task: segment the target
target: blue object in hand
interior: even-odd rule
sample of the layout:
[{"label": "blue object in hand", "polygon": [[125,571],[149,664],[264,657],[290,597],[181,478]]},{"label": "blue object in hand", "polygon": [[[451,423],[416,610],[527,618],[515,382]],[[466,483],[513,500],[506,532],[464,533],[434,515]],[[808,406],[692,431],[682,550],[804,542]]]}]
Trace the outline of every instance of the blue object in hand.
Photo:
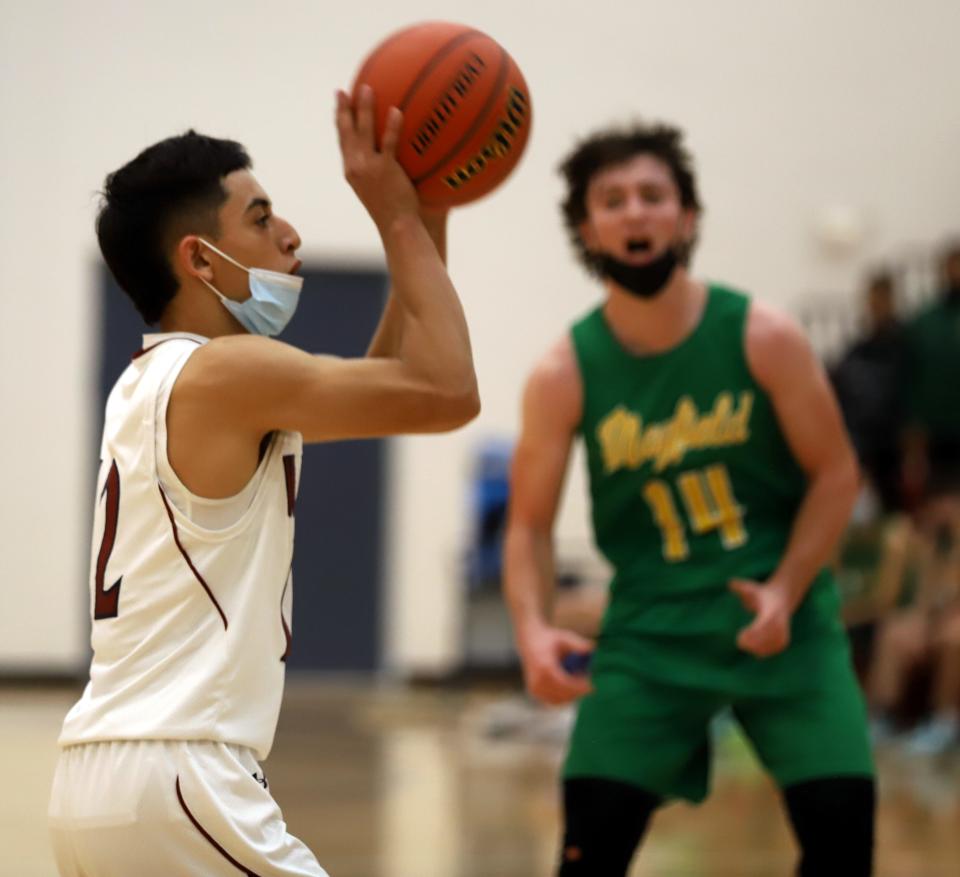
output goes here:
[{"label": "blue object in hand", "polygon": [[561,660],[561,665],[566,672],[571,675],[586,675],[589,671],[592,659],[592,652],[583,653],[571,652],[563,656]]}]

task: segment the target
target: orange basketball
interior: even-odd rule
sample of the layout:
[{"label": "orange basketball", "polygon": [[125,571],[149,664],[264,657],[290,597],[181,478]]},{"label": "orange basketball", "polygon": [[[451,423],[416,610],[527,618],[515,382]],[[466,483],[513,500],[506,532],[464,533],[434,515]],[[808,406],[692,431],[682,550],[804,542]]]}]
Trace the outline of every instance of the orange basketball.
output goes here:
[{"label": "orange basketball", "polygon": [[517,164],[528,139],[532,117],[530,95],[522,74],[511,56],[493,39],[472,27],[448,22],[425,22],[401,30],[381,42],[363,62],[353,85],[354,100],[360,84],[368,84],[374,89],[377,136],[381,137],[389,107],[396,106],[405,113],[397,148],[397,159],[414,183],[424,205],[453,208],[484,196],[502,182]]}]

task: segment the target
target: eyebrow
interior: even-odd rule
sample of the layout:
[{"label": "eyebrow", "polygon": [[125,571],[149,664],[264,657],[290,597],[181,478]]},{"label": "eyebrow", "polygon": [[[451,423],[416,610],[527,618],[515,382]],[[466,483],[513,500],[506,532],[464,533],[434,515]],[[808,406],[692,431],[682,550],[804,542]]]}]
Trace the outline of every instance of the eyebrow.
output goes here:
[{"label": "eyebrow", "polygon": [[258,197],[251,200],[251,201],[245,209],[244,213],[248,212],[252,209],[261,208],[268,210],[272,207],[271,201],[268,198]]},{"label": "eyebrow", "polygon": [[640,191],[661,190],[668,188],[668,184],[663,181],[650,179],[646,179],[637,182],[623,183],[618,182],[614,183],[604,182],[600,182],[596,185],[595,192],[600,197],[604,197],[613,194],[620,194],[635,188]]}]

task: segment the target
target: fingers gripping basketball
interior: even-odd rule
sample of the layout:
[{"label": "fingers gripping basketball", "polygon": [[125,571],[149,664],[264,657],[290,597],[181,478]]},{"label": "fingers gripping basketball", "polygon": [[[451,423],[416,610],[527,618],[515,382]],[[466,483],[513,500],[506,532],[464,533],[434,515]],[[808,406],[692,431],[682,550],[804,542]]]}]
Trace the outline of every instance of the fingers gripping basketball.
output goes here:
[{"label": "fingers gripping basketball", "polygon": [[396,157],[415,185],[421,201],[428,206],[451,207],[467,203],[489,193],[507,177],[519,161],[528,140],[532,117],[529,91],[520,69],[504,48],[480,31],[456,23],[426,22],[397,32],[378,45],[362,64],[352,88],[355,101],[361,84],[371,85],[375,94],[375,126],[379,143],[382,139],[390,107],[400,108],[404,118],[396,142]]}]

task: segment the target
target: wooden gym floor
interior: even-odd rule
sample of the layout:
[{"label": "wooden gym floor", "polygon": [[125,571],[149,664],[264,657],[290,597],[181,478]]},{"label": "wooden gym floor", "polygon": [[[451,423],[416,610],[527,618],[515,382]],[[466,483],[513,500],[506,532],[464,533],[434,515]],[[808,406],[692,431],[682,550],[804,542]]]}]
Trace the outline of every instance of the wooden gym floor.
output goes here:
[{"label": "wooden gym floor", "polygon": [[[274,795],[283,807],[290,830],[309,844],[332,877],[548,877],[555,854],[558,820],[555,778],[563,743],[529,734],[493,740],[478,731],[492,704],[513,692],[425,690],[291,678],[274,750],[265,767]],[[675,804],[660,813],[630,877],[770,877],[791,874],[794,855],[790,836],[773,791],[736,734],[729,731],[719,744],[712,797],[698,809]],[[54,741],[64,714],[76,697],[78,690],[5,687],[0,693],[0,877],[55,877],[46,837],[45,806],[56,753]],[[956,877],[960,872],[960,757],[911,761],[895,751],[880,752],[878,877]]]}]

